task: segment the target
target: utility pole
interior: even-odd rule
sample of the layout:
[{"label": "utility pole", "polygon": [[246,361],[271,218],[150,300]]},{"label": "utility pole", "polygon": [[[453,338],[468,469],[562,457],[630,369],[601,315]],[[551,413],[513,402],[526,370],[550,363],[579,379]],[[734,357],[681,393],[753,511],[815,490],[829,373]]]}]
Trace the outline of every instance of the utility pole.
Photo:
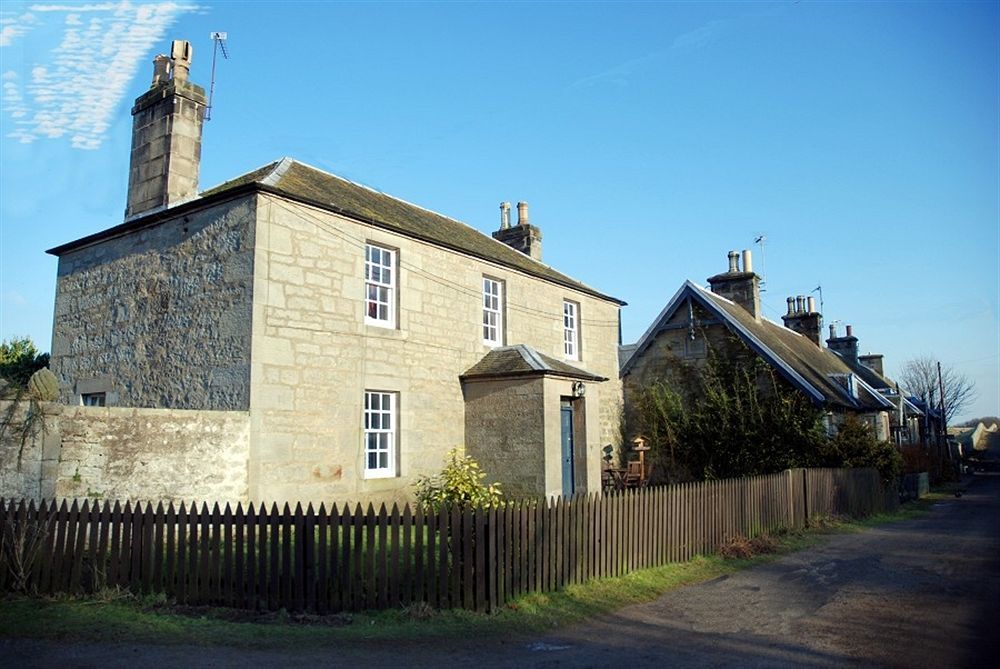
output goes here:
[{"label": "utility pole", "polygon": [[945,444],[947,447],[947,427],[946,408],[944,392],[943,379],[941,367],[941,363],[937,361],[937,365],[940,399],[940,406],[942,426],[943,435],[945,440]]}]

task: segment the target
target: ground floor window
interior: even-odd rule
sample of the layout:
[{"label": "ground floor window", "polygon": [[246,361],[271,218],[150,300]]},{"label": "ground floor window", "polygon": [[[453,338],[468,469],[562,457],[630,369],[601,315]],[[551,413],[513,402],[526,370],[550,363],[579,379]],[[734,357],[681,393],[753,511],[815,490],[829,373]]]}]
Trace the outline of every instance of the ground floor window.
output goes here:
[{"label": "ground floor window", "polygon": [[102,392],[96,393],[86,393],[81,395],[82,405],[87,406],[102,407],[106,406],[106,393]]},{"label": "ground floor window", "polygon": [[398,397],[397,393],[377,391],[365,391],[364,418],[364,474],[366,478],[392,477],[396,475],[395,453],[396,449],[396,432]]}]

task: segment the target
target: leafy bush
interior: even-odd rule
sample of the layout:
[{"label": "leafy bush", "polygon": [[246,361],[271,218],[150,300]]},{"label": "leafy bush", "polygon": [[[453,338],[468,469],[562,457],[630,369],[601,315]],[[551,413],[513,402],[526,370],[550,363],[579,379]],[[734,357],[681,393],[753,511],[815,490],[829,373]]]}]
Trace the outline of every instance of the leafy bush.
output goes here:
[{"label": "leafy bush", "polygon": [[877,440],[871,427],[866,423],[852,414],[847,414],[835,437],[828,442],[824,452],[824,464],[832,467],[861,468],[871,467],[878,470],[883,481],[888,483],[898,478],[902,465],[902,457],[897,448],[888,442],[881,442]]},{"label": "leafy bush", "polygon": [[826,438],[822,426],[822,415],[803,394],[788,387],[769,366],[742,345],[724,353],[710,350],[706,363],[699,367],[678,361],[666,376],[634,390],[624,437],[640,433],[648,438],[651,449],[649,456],[661,481],[707,480],[773,473],[789,468],[812,466]]},{"label": "leafy bush", "polygon": [[49,360],[49,353],[39,354],[32,340],[28,337],[14,338],[0,342],[0,377],[16,388],[25,388],[33,373],[40,369],[48,366]]},{"label": "leafy bush", "polygon": [[455,448],[446,455],[447,463],[439,475],[432,477],[420,477],[416,484],[416,496],[420,503],[438,509],[443,505],[451,505],[455,504],[488,507],[500,506],[502,497],[501,487],[499,483],[484,484],[486,475],[472,457],[461,453],[461,449]]}]

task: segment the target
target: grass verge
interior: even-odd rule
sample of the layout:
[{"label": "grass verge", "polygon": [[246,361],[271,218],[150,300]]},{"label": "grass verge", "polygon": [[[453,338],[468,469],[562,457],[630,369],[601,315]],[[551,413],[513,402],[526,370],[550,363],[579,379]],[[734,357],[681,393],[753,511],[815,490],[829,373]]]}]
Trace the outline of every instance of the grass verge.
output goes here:
[{"label": "grass verge", "polygon": [[898,513],[877,515],[860,521],[824,521],[807,531],[786,533],[778,537],[776,553],[744,559],[724,559],[719,556],[700,556],[690,561],[637,571],[627,575],[571,586],[560,592],[531,594],[518,598],[496,613],[487,615],[455,610],[436,611],[420,605],[390,611],[332,616],[291,616],[283,612],[256,614],[225,609],[168,607],[155,598],[140,600],[123,593],[103,593],[103,597],[79,598],[57,597],[49,598],[7,597],[0,600],[0,637],[60,639],[81,642],[179,644],[264,649],[309,649],[331,644],[369,643],[373,640],[398,640],[538,633],[606,614],[626,606],[650,601],[677,587],[712,580],[818,543],[826,534],[856,530],[923,515],[937,501],[932,497],[904,506]]}]

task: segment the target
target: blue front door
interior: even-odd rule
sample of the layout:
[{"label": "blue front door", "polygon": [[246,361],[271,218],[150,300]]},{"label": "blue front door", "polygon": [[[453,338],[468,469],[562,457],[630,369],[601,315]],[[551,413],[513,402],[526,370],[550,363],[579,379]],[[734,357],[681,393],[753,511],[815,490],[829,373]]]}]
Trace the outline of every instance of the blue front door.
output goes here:
[{"label": "blue front door", "polygon": [[571,402],[563,400],[561,407],[561,444],[562,466],[562,491],[564,496],[572,496],[575,490],[574,475],[574,459],[573,408]]}]

